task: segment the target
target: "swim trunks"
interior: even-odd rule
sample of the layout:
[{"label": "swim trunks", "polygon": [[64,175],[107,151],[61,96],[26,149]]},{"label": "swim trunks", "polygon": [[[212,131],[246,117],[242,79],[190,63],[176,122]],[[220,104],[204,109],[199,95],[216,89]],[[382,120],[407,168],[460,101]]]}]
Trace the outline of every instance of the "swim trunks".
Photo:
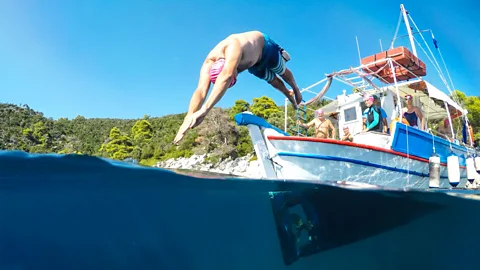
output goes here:
[{"label": "swim trunks", "polygon": [[253,66],[248,69],[249,72],[259,78],[265,80],[270,83],[275,77],[275,74],[282,75],[285,73],[286,63],[285,59],[282,56],[282,48],[274,41],[265,34],[264,34],[264,46],[262,52],[262,59]]}]

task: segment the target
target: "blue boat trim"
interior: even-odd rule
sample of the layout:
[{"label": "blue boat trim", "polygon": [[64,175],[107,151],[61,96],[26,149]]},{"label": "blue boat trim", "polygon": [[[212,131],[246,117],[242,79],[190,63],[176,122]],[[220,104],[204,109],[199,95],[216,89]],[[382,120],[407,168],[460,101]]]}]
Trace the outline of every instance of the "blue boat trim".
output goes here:
[{"label": "blue boat trim", "polygon": [[[286,151],[276,153],[280,156],[284,156],[299,157],[317,159],[330,160],[346,162],[372,167],[393,171],[402,173],[415,175],[423,177],[429,177],[429,174],[422,173],[414,171],[411,171],[394,167],[386,166],[370,162],[347,158],[316,154],[298,153]],[[444,179],[449,178],[445,176],[439,177]]]},{"label": "blue boat trim", "polygon": [[246,126],[250,124],[265,128],[269,128],[274,130],[286,136],[290,136],[289,134],[278,128],[268,123],[267,121],[262,118],[249,113],[239,113],[234,116],[235,122],[236,120],[237,125],[242,126]]},{"label": "blue boat trim", "polygon": [[[466,166],[466,157],[468,154],[467,148],[450,142],[443,138],[438,137],[415,128],[409,127],[402,123],[396,123],[395,133],[392,142],[391,149],[398,152],[405,153],[428,160],[433,152],[433,141],[435,146],[435,151],[440,157],[440,161],[443,163],[447,163],[447,157],[453,154],[458,156],[460,166]],[[407,139],[408,141],[408,152],[407,149]],[[408,132],[408,140],[407,137],[407,130]]]}]

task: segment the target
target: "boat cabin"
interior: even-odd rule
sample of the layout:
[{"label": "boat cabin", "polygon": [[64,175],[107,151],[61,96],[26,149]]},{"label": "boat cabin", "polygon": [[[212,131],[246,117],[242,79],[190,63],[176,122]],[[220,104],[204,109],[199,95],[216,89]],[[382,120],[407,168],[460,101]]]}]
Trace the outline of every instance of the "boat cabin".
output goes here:
[{"label": "boat cabin", "polygon": [[[438,125],[442,125],[446,118],[450,123],[454,119],[464,114],[464,110],[445,94],[429,83],[423,80],[416,80],[412,82],[404,82],[397,84],[397,86],[386,86],[382,88],[367,90],[349,94],[344,90],[342,95],[337,96],[335,100],[322,108],[326,114],[337,114],[337,127],[339,138],[345,136],[343,128],[348,127],[350,132],[354,138],[354,142],[386,148],[390,148],[395,131],[396,124],[402,116],[403,123],[407,123],[400,113],[406,106],[405,96],[411,95],[413,106],[419,107],[423,115],[424,121],[423,130],[438,136]],[[387,115],[386,119],[389,131],[386,135],[375,131],[363,132],[364,125],[362,115],[367,107],[362,98],[367,94],[378,96],[380,104],[373,103],[382,108]],[[454,136],[456,135],[452,127],[450,137],[454,142],[459,143],[459,139]],[[421,124],[421,119],[417,117],[417,123]],[[398,96],[396,88],[398,87]]]}]

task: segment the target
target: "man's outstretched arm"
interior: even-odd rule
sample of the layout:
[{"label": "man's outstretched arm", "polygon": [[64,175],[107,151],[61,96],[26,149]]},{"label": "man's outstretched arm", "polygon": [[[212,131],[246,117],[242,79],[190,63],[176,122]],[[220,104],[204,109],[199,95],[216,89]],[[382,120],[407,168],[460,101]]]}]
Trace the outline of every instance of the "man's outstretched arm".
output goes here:
[{"label": "man's outstretched arm", "polygon": [[206,115],[224,95],[234,77],[242,55],[241,50],[240,44],[237,40],[233,40],[227,47],[225,51],[225,62],[224,66],[215,83],[210,96],[205,104],[202,109]]},{"label": "man's outstretched arm", "polygon": [[200,109],[204,102],[209,90],[211,82],[210,81],[209,72],[214,62],[210,59],[207,58],[204,62],[200,70],[200,76],[199,81],[197,87],[192,96],[190,102],[188,110],[187,115],[188,116],[194,113]]}]

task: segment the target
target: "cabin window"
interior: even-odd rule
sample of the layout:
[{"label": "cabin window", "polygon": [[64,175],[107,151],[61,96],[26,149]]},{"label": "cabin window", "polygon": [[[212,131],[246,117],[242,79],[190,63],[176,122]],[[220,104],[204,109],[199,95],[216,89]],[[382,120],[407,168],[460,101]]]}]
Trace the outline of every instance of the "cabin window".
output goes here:
[{"label": "cabin window", "polygon": [[345,122],[348,122],[353,121],[357,119],[356,108],[357,107],[350,107],[352,108],[345,109],[344,112],[345,118]]}]

